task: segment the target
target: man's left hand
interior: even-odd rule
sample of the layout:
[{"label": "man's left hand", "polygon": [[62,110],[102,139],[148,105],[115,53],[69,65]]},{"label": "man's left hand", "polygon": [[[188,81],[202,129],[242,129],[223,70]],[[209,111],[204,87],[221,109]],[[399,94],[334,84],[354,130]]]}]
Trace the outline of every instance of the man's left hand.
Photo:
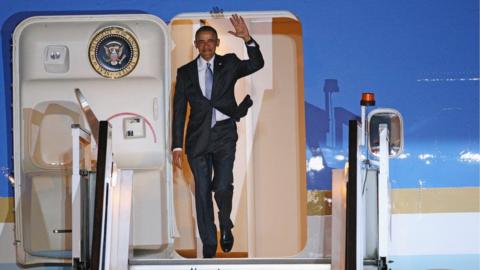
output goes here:
[{"label": "man's left hand", "polygon": [[251,40],[247,26],[242,17],[234,13],[230,19],[230,20],[235,30],[235,32],[231,31],[229,31],[229,33],[244,40],[244,42],[247,42]]},{"label": "man's left hand", "polygon": [[243,118],[247,113],[249,108],[253,105],[253,102],[250,96],[251,95],[246,95],[246,96],[237,108],[236,113],[236,115],[235,115],[237,119]]}]

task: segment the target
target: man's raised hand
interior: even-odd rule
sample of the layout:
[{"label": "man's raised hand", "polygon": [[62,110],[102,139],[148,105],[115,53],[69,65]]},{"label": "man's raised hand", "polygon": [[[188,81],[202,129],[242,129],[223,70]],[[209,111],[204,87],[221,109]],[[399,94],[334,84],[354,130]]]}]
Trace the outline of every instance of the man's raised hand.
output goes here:
[{"label": "man's raised hand", "polygon": [[248,29],[244,20],[242,17],[234,13],[230,19],[230,20],[235,30],[235,32],[231,31],[229,31],[229,33],[237,37],[241,38],[246,42],[250,41],[251,38],[249,34]]}]

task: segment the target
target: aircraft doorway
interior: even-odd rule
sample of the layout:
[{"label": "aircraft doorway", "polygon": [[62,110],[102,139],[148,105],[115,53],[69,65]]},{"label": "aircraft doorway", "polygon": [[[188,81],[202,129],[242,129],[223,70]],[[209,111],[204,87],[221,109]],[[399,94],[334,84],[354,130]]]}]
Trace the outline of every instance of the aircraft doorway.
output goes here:
[{"label": "aircraft doorway", "polygon": [[[301,28],[300,22],[289,12],[244,12],[239,14],[246,20],[251,36],[259,43],[265,62],[263,69],[238,81],[235,90],[236,99],[239,104],[245,95],[250,94],[254,102],[247,116],[237,123],[239,137],[234,168],[234,192],[231,218],[235,225],[234,230],[235,244],[230,255],[217,252],[217,256],[258,258],[263,257],[273,258],[294,256],[302,251],[307,241],[305,140],[303,81],[303,62]],[[233,28],[226,14],[181,14],[173,19],[170,24],[172,39],[172,68],[171,72],[172,89],[174,89],[177,68],[193,60],[199,54],[193,44],[195,31],[204,24],[216,28],[221,45],[217,48],[217,54],[235,53],[241,60],[248,58],[243,42],[229,33]],[[174,170],[174,192],[177,227],[180,235],[175,242],[175,248],[179,254],[188,257],[201,256],[201,246],[195,222],[194,181],[185,155],[183,161],[183,171]]]}]

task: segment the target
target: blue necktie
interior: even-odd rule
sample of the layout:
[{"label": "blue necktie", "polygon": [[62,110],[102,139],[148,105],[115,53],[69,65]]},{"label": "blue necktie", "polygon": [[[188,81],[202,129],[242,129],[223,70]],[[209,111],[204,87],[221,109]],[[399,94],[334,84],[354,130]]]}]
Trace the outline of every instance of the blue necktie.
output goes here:
[{"label": "blue necktie", "polygon": [[[207,63],[207,68],[205,74],[205,96],[210,100],[211,98],[213,82],[213,74],[210,63]],[[216,109],[212,108],[212,116],[211,127],[213,127],[214,126],[216,122],[215,110]]]}]

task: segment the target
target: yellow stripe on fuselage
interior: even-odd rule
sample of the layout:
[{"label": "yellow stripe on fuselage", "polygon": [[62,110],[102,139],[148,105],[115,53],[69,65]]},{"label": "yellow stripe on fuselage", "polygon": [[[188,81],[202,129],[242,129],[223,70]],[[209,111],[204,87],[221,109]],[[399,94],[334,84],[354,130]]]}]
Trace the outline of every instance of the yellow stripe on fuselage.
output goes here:
[{"label": "yellow stripe on fuselage", "polygon": [[432,213],[447,213],[470,212],[480,212],[480,188],[476,187],[466,187],[464,188],[439,188],[405,189],[396,189],[392,191],[392,214],[398,214]]},{"label": "yellow stripe on fuselage", "polygon": [[[392,214],[445,213],[480,212],[480,188],[476,187],[465,187],[463,188],[434,188],[396,189],[392,190]],[[307,214],[310,216],[320,216],[331,215],[331,202],[332,192],[329,190],[308,190]]]},{"label": "yellow stripe on fuselage", "polygon": [[14,207],[14,198],[12,197],[0,197],[0,223],[13,223],[14,221],[14,213],[13,211]]}]

